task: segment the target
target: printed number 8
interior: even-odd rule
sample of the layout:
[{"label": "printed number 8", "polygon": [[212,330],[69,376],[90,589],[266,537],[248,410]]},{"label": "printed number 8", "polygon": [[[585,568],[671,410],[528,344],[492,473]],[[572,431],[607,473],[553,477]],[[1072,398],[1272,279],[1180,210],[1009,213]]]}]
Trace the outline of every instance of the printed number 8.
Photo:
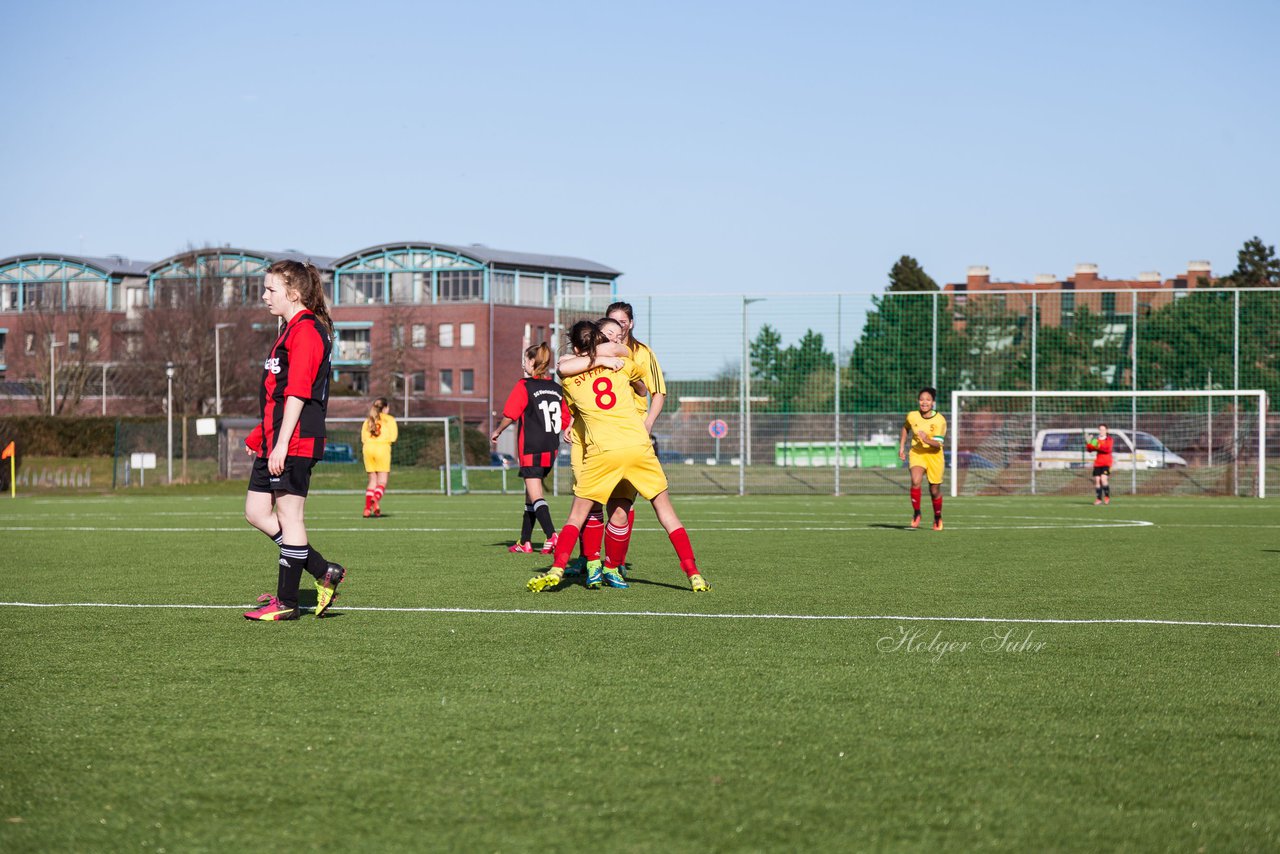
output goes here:
[{"label": "printed number 8", "polygon": [[605,410],[611,409],[616,403],[616,395],[613,391],[610,379],[602,376],[597,378],[593,383],[592,389],[596,396],[595,401],[598,407]]}]

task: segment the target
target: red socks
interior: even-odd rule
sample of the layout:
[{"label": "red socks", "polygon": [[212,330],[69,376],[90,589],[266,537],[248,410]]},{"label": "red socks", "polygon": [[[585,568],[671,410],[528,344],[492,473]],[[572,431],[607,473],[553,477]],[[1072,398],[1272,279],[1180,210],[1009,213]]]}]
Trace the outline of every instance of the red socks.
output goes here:
[{"label": "red socks", "polygon": [[922,489],[918,488],[911,488],[910,493],[911,503],[914,511],[918,513],[921,508]]},{"label": "red socks", "polygon": [[582,555],[587,561],[598,560],[601,555],[601,545],[605,538],[605,525],[602,511],[594,511],[589,514],[583,527],[581,535],[582,547]]},{"label": "red socks", "polygon": [[611,522],[606,526],[604,539],[605,555],[604,567],[608,569],[615,569],[624,565],[632,529],[629,521],[622,527],[616,526]]},{"label": "red socks", "polygon": [[386,491],[386,488],[382,486],[377,486],[374,491],[374,503],[380,503],[381,499],[384,495]]},{"label": "red socks", "polygon": [[558,533],[552,568],[564,570],[567,564],[579,537],[579,527],[567,524],[562,527]]},{"label": "red socks", "polygon": [[365,505],[364,509],[366,513],[370,512],[375,499],[375,494],[374,490],[366,490],[365,497]]},{"label": "red socks", "polygon": [[943,500],[941,496],[932,498],[932,502],[935,518],[941,517],[942,507]]},{"label": "red socks", "polygon": [[691,544],[685,528],[681,527],[668,535],[680,561],[681,570],[689,577],[699,573]]}]

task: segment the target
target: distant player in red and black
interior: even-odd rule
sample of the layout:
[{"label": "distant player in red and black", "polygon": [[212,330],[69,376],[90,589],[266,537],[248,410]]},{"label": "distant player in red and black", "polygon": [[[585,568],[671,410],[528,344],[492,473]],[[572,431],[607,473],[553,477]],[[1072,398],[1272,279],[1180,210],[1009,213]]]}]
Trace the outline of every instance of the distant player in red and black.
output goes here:
[{"label": "distant player in red and black", "polygon": [[245,518],[279,545],[277,593],[258,597],[265,604],[244,614],[247,619],[265,621],[293,620],[299,616],[298,593],[303,570],[314,576],[317,590],[316,616],[322,616],[337,596],[336,589],[346,576],[343,566],[328,562],[309,545],[303,512],[313,466],[324,454],[328,384],[331,367],[331,322],[325,304],[320,273],[312,264],[284,259],[273,264],[265,275],[263,299],[271,314],[281,320],[279,334],[264,364],[260,401],[260,422],[246,439],[246,451],[255,458],[246,499]]},{"label": "distant player in red and black", "polygon": [[549,376],[553,352],[545,342],[525,349],[523,366],[527,377],[517,382],[503,407],[503,418],[490,437],[493,442],[513,423],[518,425],[517,451],[520,477],[525,481],[526,502],[520,538],[509,550],[514,553],[532,553],[531,535],[534,519],[538,521],[546,537],[542,553],[553,553],[556,542],[556,534],[547,503],[543,496],[543,480],[555,464],[561,433],[570,426],[571,417],[565,405],[562,387]]},{"label": "distant player in red and black", "polygon": [[1113,460],[1113,438],[1108,435],[1108,428],[1104,423],[1098,426],[1098,435],[1086,441],[1086,447],[1096,453],[1092,475],[1095,487],[1095,505],[1110,503],[1109,475]]}]

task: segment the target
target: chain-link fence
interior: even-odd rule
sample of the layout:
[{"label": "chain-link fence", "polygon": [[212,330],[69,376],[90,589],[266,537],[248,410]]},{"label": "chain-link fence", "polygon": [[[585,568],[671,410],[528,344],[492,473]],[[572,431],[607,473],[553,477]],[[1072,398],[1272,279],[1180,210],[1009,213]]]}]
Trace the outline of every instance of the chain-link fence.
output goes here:
[{"label": "chain-link fence", "polygon": [[[635,334],[655,351],[664,369],[669,394],[654,433],[672,488],[681,492],[821,494],[898,491],[906,481],[897,454],[900,428],[921,387],[939,389],[938,407],[947,417],[952,390],[1193,391],[1208,389],[1261,389],[1273,396],[1280,388],[1280,290],[1260,289],[1011,291],[741,296],[651,296],[634,300]],[[1170,440],[1206,465],[1230,466],[1258,442],[1219,433],[1213,458],[1202,451],[1214,444],[1210,424],[1249,404],[1232,398],[1138,397],[1125,411],[1197,413],[1169,432]],[[1138,478],[1130,485],[1139,491],[1254,494],[1235,477]],[[1078,428],[1097,426],[1098,405],[1077,400],[1050,405],[1065,424],[1078,416]],[[573,300],[557,308],[557,329],[605,308]],[[1032,436],[1002,456],[1031,455]],[[1030,491],[1030,481],[1012,480],[998,491]]]}]

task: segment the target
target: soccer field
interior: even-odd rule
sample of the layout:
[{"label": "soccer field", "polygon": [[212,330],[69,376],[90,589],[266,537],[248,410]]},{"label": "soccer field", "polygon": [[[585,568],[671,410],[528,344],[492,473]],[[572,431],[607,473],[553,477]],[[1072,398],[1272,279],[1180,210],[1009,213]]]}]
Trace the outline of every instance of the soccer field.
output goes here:
[{"label": "soccer field", "polygon": [[[518,497],[401,495],[391,491],[381,520],[360,519],[361,496],[314,495],[307,504],[312,543],[351,570],[330,618],[254,624],[239,616],[259,593],[275,588],[275,547],[242,521],[242,495],[5,499],[0,519],[5,573],[0,759],[0,850],[99,850],[606,850],[1276,850],[1280,845],[1280,728],[1277,724],[1280,532],[1273,506],[1262,500],[1125,498],[1097,508],[1087,499],[948,499],[945,531],[907,530],[907,498],[675,497],[713,592],[694,596],[648,506],[638,508],[631,588],[527,593],[523,585],[549,558],[507,554],[522,508]],[[557,498],[552,513],[562,522],[569,502]]]}]

